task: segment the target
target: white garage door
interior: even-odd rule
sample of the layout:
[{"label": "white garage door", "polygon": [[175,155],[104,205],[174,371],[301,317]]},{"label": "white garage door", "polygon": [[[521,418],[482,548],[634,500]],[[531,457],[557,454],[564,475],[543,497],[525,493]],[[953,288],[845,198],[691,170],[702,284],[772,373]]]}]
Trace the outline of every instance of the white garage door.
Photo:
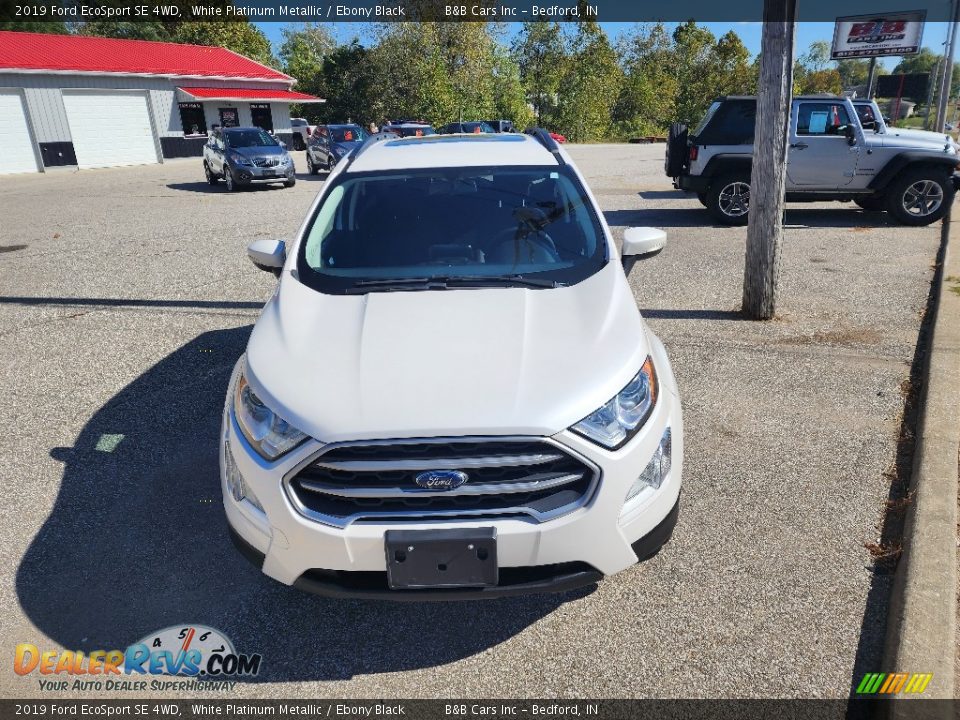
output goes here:
[{"label": "white garage door", "polygon": [[0,92],[0,174],[31,172],[38,172],[36,158],[27,123],[22,96],[19,92]]},{"label": "white garage door", "polygon": [[145,94],[129,92],[81,92],[75,93],[63,92],[63,98],[79,168],[106,167],[154,163],[158,161]]}]

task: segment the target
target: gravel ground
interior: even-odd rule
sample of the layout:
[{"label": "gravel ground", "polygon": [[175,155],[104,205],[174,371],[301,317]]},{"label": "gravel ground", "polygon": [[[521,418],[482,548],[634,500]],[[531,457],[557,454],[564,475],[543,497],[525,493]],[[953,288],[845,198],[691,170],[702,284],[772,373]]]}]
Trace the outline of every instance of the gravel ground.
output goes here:
[{"label": "gravel ground", "polygon": [[[616,233],[628,225],[651,225],[668,229],[668,248],[635,268],[632,280],[638,304],[669,350],[682,392],[687,433],[683,507],[674,540],[654,559],[582,592],[482,603],[400,604],[330,601],[299,593],[260,576],[228,544],[216,477],[216,437],[226,378],[271,287],[273,278],[252,268],[243,250],[253,238],[292,237],[321,184],[305,175],[294,189],[262,189],[230,196],[203,183],[198,161],[176,161],[158,166],[0,178],[4,208],[0,236],[0,354],[8,413],[16,427],[0,436],[3,503],[12,510],[0,527],[0,634],[10,655],[16,642],[84,650],[122,648],[160,627],[195,621],[225,630],[240,651],[263,653],[264,672],[232,693],[244,697],[846,697],[857,674],[879,668],[889,576],[873,575],[864,542],[876,539],[903,406],[901,385],[909,373],[938,241],[938,228],[898,228],[881,215],[838,204],[792,206],[788,214],[778,319],[764,324],[738,320],[746,229],[715,227],[698,202],[673,190],[662,174],[662,146],[571,146]],[[0,697],[39,696],[38,679],[0,672]]]}]

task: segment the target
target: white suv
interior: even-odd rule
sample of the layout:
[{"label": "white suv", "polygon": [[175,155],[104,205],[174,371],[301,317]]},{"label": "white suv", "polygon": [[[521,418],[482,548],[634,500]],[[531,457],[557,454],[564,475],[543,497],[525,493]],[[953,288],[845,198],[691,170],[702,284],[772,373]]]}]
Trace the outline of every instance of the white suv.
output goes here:
[{"label": "white suv", "polygon": [[570,158],[543,130],[533,134],[411,137],[375,136],[336,165],[294,242],[256,241],[247,251],[257,266],[280,275],[279,287],[262,312],[230,382],[223,419],[221,458],[222,490],[232,538],[244,555],[277,581],[329,596],[406,599],[475,598],[562,590],[593,583],[651,556],[668,540],[678,517],[683,443],[680,399],[664,346],[643,322],[626,277],[634,262],[664,247],[663,231],[633,227],[624,233],[622,261],[597,204]]}]

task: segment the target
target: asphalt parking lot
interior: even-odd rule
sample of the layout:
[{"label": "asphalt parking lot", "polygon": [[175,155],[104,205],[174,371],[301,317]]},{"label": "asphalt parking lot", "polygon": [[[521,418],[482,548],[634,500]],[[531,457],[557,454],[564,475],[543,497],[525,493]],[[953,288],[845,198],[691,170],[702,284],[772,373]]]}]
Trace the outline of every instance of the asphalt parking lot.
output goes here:
[{"label": "asphalt parking lot", "polygon": [[[17,642],[79,650],[123,648],[154,630],[189,621],[222,629],[240,650],[264,655],[262,675],[228,694],[252,697],[847,697],[856,674],[879,669],[889,576],[874,573],[864,543],[877,538],[900,429],[903,400],[938,245],[939,228],[904,228],[849,204],[792,205],[788,211],[778,319],[764,324],[738,319],[746,229],[715,226],[697,201],[675,192],[662,174],[662,146],[571,146],[616,233],[629,224],[663,227],[670,240],[662,255],[638,265],[631,276],[637,302],[669,351],[685,403],[686,451],[682,512],[674,539],[656,558],[582,592],[478,603],[400,604],[332,601],[302,594],[263,577],[236,553],[227,538],[216,473],[217,432],[227,378],[274,280],[248,262],[244,249],[252,239],[294,236],[323,179],[304,175],[303,153],[297,153],[298,185],[230,194],[204,184],[199,161],[173,161],[164,165],[0,178],[0,335],[6,413],[14,428],[0,435],[4,521],[0,526],[0,632],[9,658]],[[0,672],[2,697],[41,696],[35,676],[24,678]]]}]

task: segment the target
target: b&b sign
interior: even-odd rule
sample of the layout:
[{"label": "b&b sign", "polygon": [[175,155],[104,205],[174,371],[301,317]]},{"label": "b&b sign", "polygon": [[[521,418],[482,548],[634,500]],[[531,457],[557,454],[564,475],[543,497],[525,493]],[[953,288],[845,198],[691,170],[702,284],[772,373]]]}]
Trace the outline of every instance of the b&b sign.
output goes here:
[{"label": "b&b sign", "polygon": [[831,58],[835,60],[853,58],[909,55],[920,53],[924,22],[926,13],[922,10],[916,11],[842,17],[837,19],[834,33]]}]

